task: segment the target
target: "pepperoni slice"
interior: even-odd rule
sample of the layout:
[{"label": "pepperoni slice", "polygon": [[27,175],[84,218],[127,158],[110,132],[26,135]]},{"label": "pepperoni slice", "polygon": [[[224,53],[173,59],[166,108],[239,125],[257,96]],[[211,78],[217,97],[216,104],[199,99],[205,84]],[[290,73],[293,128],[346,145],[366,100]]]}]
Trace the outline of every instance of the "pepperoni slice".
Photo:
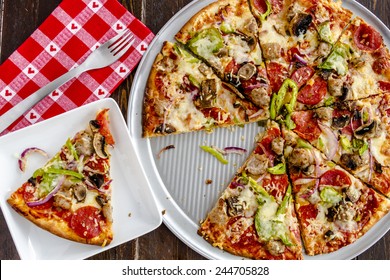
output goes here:
[{"label": "pepperoni slice", "polygon": [[288,72],[286,68],[282,65],[278,63],[274,62],[270,62],[267,66],[267,70],[271,87],[273,92],[278,92],[281,86],[284,81],[288,76]]},{"label": "pepperoni slice", "polygon": [[354,34],[354,41],[356,45],[360,50],[369,51],[374,51],[380,48],[383,44],[383,40],[379,32],[377,31],[372,27],[366,24],[362,23],[356,30]]},{"label": "pepperoni slice", "polygon": [[379,81],[378,84],[380,89],[384,92],[390,92],[390,82],[383,81]]},{"label": "pepperoni slice", "polygon": [[310,223],[307,220],[316,218],[318,214],[318,210],[315,204],[308,204],[306,205],[300,206],[298,210],[300,214],[301,220],[303,220],[306,225]]},{"label": "pepperoni slice", "polygon": [[274,175],[272,173],[270,178],[265,178],[262,183],[263,186],[265,190],[273,196],[276,197],[281,197],[285,194],[289,184],[288,178],[287,174],[278,175]]},{"label": "pepperoni slice", "polygon": [[390,62],[388,58],[384,57],[379,57],[381,58],[376,59],[373,64],[372,67],[373,70],[376,74],[383,75],[387,72],[390,71]]},{"label": "pepperoni slice", "polygon": [[293,113],[292,118],[292,119],[296,125],[296,127],[294,130],[300,137],[310,142],[315,140],[318,139],[322,131],[318,125],[317,119],[315,118],[314,113],[313,111],[300,111],[302,112],[297,112]]},{"label": "pepperoni slice", "polygon": [[78,209],[72,216],[70,220],[69,226],[73,229],[75,233],[81,237],[88,239],[94,238],[100,234],[101,230],[99,222],[102,220],[102,217],[99,210],[95,207],[91,206],[86,206]]},{"label": "pepperoni slice", "polygon": [[323,79],[321,77],[317,77],[312,85],[308,84],[301,89],[298,94],[297,100],[302,103],[306,105],[315,105],[322,101],[325,96],[327,92],[327,82]]},{"label": "pepperoni slice", "polygon": [[341,187],[346,185],[349,186],[352,184],[351,180],[347,174],[344,171],[336,169],[333,169],[326,172],[321,176],[320,181],[320,185],[324,185],[337,186]]},{"label": "pepperoni slice", "polygon": [[290,78],[297,83],[298,87],[299,88],[306,84],[309,79],[313,76],[315,71],[314,70],[313,68],[309,66],[305,66],[305,67],[298,68],[291,76]]}]

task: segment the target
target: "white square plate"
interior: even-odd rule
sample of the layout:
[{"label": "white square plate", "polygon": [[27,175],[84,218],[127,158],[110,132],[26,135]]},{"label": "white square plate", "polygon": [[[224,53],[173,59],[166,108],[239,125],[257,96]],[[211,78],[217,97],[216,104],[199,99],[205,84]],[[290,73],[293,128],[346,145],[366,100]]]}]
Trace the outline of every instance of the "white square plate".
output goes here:
[{"label": "white square plate", "polygon": [[[157,207],[148,182],[133,147],[126,124],[119,108],[113,99],[104,99],[89,104],[10,134],[0,137],[0,177],[2,181],[0,189],[0,205],[21,259],[53,259],[57,260],[64,259],[84,259],[121,244],[153,230],[161,224],[162,220],[161,214]],[[103,108],[109,108],[110,127],[116,143],[114,148],[110,150],[111,156],[112,197],[113,209],[113,224],[114,238],[110,245],[103,247],[76,243],[56,236],[38,227],[15,212],[6,201],[10,194],[18,188],[31,176],[33,172],[48,160],[41,155],[36,153],[29,156],[26,172],[21,172],[18,167],[18,157],[27,147],[38,147],[46,151],[51,157],[59,150],[66,140],[80,130],[85,129],[89,121],[95,117],[98,110]]]}]

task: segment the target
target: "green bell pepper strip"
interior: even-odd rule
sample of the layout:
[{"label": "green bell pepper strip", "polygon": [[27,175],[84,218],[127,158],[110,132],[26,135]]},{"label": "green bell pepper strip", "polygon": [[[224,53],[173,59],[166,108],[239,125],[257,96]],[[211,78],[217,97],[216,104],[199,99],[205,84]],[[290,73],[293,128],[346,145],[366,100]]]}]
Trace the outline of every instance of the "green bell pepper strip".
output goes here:
[{"label": "green bell pepper strip", "polygon": [[271,119],[276,119],[280,113],[281,110],[284,105],[287,111],[290,115],[293,111],[297,100],[298,91],[298,87],[296,83],[292,80],[288,78],[286,78],[281,87],[277,93],[272,96],[270,107],[270,115]]},{"label": "green bell pepper strip", "polygon": [[74,177],[79,179],[83,179],[84,177],[84,175],[78,172],[73,171],[64,169],[60,169],[49,167],[44,171],[45,173],[54,174],[65,175]]},{"label": "green bell pepper strip", "polygon": [[289,184],[282,202],[278,208],[276,214],[276,216],[283,215],[287,213],[287,210],[289,205],[291,201],[292,195],[292,191],[291,184]]},{"label": "green bell pepper strip", "polygon": [[288,205],[292,197],[286,193],[285,197],[274,216],[269,219],[262,216],[262,211],[266,203],[261,204],[259,200],[259,206],[256,212],[254,221],[255,223],[255,227],[256,231],[259,236],[259,238],[265,241],[276,240],[280,239],[286,246],[292,246],[295,244],[291,240],[286,226],[283,219],[281,219],[281,215],[286,213]]},{"label": "green bell pepper strip", "polygon": [[222,153],[221,153],[215,149],[209,146],[200,146],[200,148],[206,152],[210,153],[212,155],[219,161],[223,164],[228,164],[228,160],[225,159]]},{"label": "green bell pepper strip", "polygon": [[318,66],[318,68],[328,70],[332,70],[336,71],[339,75],[343,75],[344,77],[348,71],[348,59],[350,56],[350,48],[347,44],[339,43],[334,46],[334,48],[330,54],[323,63]]},{"label": "green bell pepper strip", "polygon": [[286,165],[283,163],[279,163],[279,164],[273,167],[269,168],[267,168],[267,171],[272,174],[275,175],[281,175],[286,173]]},{"label": "green bell pepper strip", "polygon": [[78,161],[79,158],[76,150],[74,145],[72,143],[69,137],[66,142],[66,144],[65,144],[69,151],[76,161]]},{"label": "green bell pepper strip", "polygon": [[258,202],[260,205],[264,204],[268,202],[275,202],[275,198],[271,195],[260,185],[252,178],[250,177],[248,177],[248,181],[250,185],[256,192],[258,196]]},{"label": "green bell pepper strip", "polygon": [[321,40],[327,43],[332,44],[334,43],[334,39],[333,39],[330,25],[330,21],[329,20],[322,23],[318,26],[318,33]]},{"label": "green bell pepper strip", "polygon": [[204,57],[212,53],[216,53],[224,46],[224,42],[222,36],[217,28],[211,27],[212,28],[205,29],[196,34],[187,44],[190,49],[196,54]]}]

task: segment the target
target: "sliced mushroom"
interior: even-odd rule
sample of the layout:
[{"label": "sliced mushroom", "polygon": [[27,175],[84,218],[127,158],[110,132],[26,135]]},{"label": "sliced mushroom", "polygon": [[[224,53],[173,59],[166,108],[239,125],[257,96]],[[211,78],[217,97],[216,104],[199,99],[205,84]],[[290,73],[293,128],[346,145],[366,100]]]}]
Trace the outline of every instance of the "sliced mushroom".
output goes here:
[{"label": "sliced mushroom", "polygon": [[348,114],[343,114],[341,115],[336,117],[336,116],[332,118],[332,127],[339,129],[343,128],[349,124],[350,120],[350,115]]},{"label": "sliced mushroom", "polygon": [[154,131],[155,133],[166,134],[171,134],[176,132],[176,131],[175,127],[169,124],[162,123],[164,124],[160,124]]},{"label": "sliced mushroom", "polygon": [[78,202],[81,202],[85,200],[86,196],[87,190],[86,186],[80,183],[78,184],[76,184],[73,188],[73,192],[74,196]]},{"label": "sliced mushroom", "polygon": [[330,240],[334,238],[334,232],[331,230],[329,230],[325,232],[324,236],[326,240]]},{"label": "sliced mushroom", "polygon": [[100,125],[98,121],[96,120],[91,120],[89,123],[91,131],[94,133],[98,132],[101,126]]},{"label": "sliced mushroom", "polygon": [[304,13],[299,13],[295,15],[291,21],[291,33],[296,36],[299,36],[306,33],[309,27],[313,20],[313,19],[312,15]]},{"label": "sliced mushroom", "polygon": [[103,197],[102,197],[99,195],[95,197],[96,202],[102,207],[106,204],[106,202]]},{"label": "sliced mushroom", "polygon": [[245,63],[238,71],[238,77],[243,80],[248,80],[252,78],[256,73],[257,71],[257,69],[255,65],[251,63]]},{"label": "sliced mushroom", "polygon": [[346,153],[341,155],[340,160],[341,165],[351,170],[356,170],[362,163],[362,159],[359,155],[350,153]]},{"label": "sliced mushroom", "polygon": [[89,177],[90,181],[98,188],[100,188],[104,183],[104,175],[100,174],[96,174],[98,173],[94,174],[90,176]]},{"label": "sliced mushroom", "polygon": [[106,158],[108,157],[107,146],[105,139],[105,137],[99,133],[95,133],[94,135],[93,142],[93,147],[97,155],[101,158]]},{"label": "sliced mushroom", "polygon": [[359,139],[361,139],[369,137],[369,138],[374,137],[378,135],[380,131],[379,132],[379,127],[376,121],[372,121],[371,123],[363,125],[358,128],[354,131],[354,136]]},{"label": "sliced mushroom", "polygon": [[204,81],[203,81],[201,85],[201,90],[198,97],[195,101],[195,105],[198,107],[203,108],[208,108],[212,107],[212,106],[217,94],[217,88],[216,81],[213,79],[208,79]]},{"label": "sliced mushroom", "polygon": [[228,215],[232,217],[234,216],[241,215],[243,212],[243,206],[239,201],[237,196],[233,196],[235,197],[230,197],[226,199],[227,207],[227,211]]},{"label": "sliced mushroom", "polygon": [[254,35],[252,34],[246,34],[240,31],[236,31],[235,34],[236,35],[240,37],[243,41],[247,42],[248,45],[251,51],[252,51],[256,48],[257,42],[257,41]]}]

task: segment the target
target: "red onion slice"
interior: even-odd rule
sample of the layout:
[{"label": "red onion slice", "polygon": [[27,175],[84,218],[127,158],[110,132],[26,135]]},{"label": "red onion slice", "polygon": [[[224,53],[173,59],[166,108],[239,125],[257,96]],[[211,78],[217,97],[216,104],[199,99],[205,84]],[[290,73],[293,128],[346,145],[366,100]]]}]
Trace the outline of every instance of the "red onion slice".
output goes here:
[{"label": "red onion slice", "polygon": [[39,148],[35,147],[30,147],[32,148],[28,148],[23,151],[18,161],[19,169],[23,172],[25,171],[27,163],[27,157],[32,153],[33,153],[37,152],[46,157],[48,157],[48,154],[43,150]]},{"label": "red onion slice", "polygon": [[65,180],[65,176],[62,176],[56,187],[45,197],[42,199],[37,201],[27,202],[26,203],[29,207],[33,207],[41,205],[47,202],[58,192]]},{"label": "red onion slice", "polygon": [[246,149],[238,147],[225,147],[223,150],[224,152],[228,154],[231,153],[238,154],[242,155],[246,153],[247,151]]},{"label": "red onion slice", "polygon": [[327,148],[325,152],[324,152],[328,159],[331,160],[333,159],[337,152],[339,145],[337,137],[330,127],[329,127],[325,125],[320,122],[318,122],[318,124],[321,130],[325,135],[326,138],[329,142],[326,148]]}]

